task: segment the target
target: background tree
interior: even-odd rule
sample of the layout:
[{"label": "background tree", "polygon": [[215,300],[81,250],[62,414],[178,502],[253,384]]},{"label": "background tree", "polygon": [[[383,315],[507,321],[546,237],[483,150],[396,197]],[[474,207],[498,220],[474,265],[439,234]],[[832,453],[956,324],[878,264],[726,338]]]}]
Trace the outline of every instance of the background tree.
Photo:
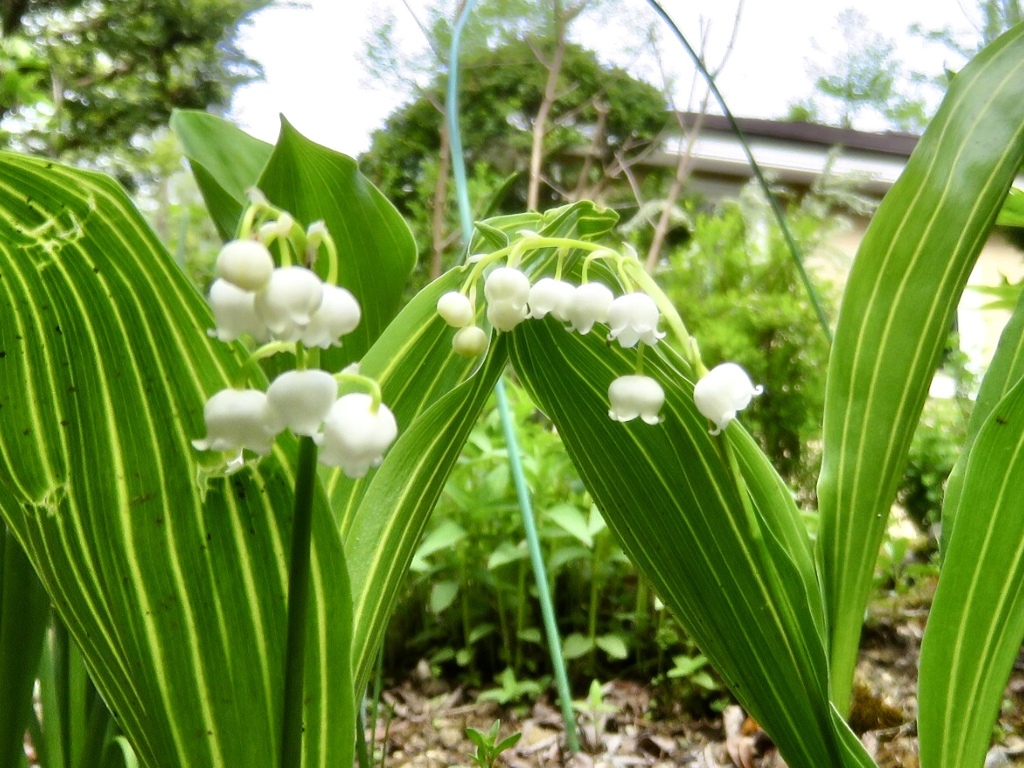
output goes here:
[{"label": "background tree", "polygon": [[978,0],[968,16],[973,33],[966,35],[948,26],[938,29],[930,29],[922,24],[916,24],[911,27],[911,32],[920,36],[927,40],[938,43],[959,56],[965,62],[1004,32],[1024,19],[1024,9],[1020,0]]},{"label": "background tree", "polygon": [[178,0],[0,0],[0,145],[53,156],[94,158],[101,154],[138,146],[140,140],[166,124],[173,108],[226,107],[234,88],[261,75],[258,64],[245,56],[235,44],[239,29],[254,12],[270,4],[271,0],[204,0],[195,3]]},{"label": "background tree", "polygon": [[[557,98],[550,103],[543,138],[536,207],[544,209],[568,200],[588,197],[612,204],[636,205],[622,174],[631,161],[648,150],[670,117],[661,91],[630,76],[620,68],[603,65],[594,52],[568,42],[562,54],[556,88]],[[489,201],[508,177],[515,177],[494,203],[498,211],[522,210],[527,206],[536,117],[549,92],[550,70],[538,61],[529,42],[514,41],[464,57],[460,72],[460,119],[466,160],[475,201]],[[422,250],[448,248],[456,237],[452,190],[445,177],[444,197],[433,196],[443,167],[442,132],[444,118],[439,109],[448,80],[442,74],[413,101],[396,111],[373,137],[370,150],[360,158],[363,169],[411,222]],[[432,225],[438,204],[445,207],[443,232]]]},{"label": "background tree", "polygon": [[789,118],[833,123],[845,128],[852,128],[857,120],[866,116],[902,130],[920,130],[927,121],[925,100],[911,94],[912,79],[897,56],[895,41],[872,30],[865,15],[857,10],[848,8],[838,15],[837,22],[843,45],[827,66],[811,65],[810,70],[814,80],[814,94],[790,108]]}]

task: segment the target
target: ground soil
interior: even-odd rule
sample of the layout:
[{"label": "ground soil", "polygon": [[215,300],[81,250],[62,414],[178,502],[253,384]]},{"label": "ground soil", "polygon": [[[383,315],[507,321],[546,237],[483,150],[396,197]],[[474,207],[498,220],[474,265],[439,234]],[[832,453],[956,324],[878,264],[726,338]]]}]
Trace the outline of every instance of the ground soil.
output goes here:
[{"label": "ground soil", "polygon": [[[471,765],[475,748],[466,735],[467,727],[486,732],[495,720],[501,720],[501,737],[520,732],[522,739],[495,764],[518,768],[566,765],[570,768],[624,768],[631,766],[714,768],[778,768],[784,765],[767,736],[737,707],[729,707],[719,716],[703,719],[677,713],[655,719],[651,715],[651,690],[640,683],[614,680],[603,687],[603,712],[578,717],[582,750],[574,755],[568,750],[560,712],[550,699],[542,698],[528,708],[505,708],[475,699],[475,692],[432,677],[424,663],[413,678],[385,692],[383,699],[387,715],[379,721],[375,736],[378,758],[383,754],[388,768],[442,768]],[[934,580],[926,578],[916,584],[880,594],[870,608],[864,631],[851,724],[881,768],[918,768],[916,737],[916,668],[919,648]],[[1024,666],[1019,659],[1007,688],[1006,701],[985,768],[1024,764]]]}]

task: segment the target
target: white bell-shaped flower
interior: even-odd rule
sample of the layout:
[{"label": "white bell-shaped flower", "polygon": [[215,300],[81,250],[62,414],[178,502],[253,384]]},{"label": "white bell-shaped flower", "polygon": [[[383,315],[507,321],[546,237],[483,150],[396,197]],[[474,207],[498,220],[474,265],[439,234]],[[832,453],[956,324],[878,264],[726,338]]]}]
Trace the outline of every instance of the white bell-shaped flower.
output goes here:
[{"label": "white bell-shaped flower", "polygon": [[509,332],[526,319],[528,314],[528,310],[525,304],[517,305],[507,301],[492,301],[487,304],[487,319],[494,328],[500,331]]},{"label": "white bell-shaped flower", "polygon": [[255,294],[237,287],[225,279],[217,279],[212,283],[208,296],[208,303],[214,315],[216,328],[208,331],[209,335],[223,342],[232,342],[244,334],[249,334],[258,342],[264,342],[268,335],[268,329],[256,314],[255,305]]},{"label": "white bell-shaped flower", "polygon": [[609,339],[617,340],[623,348],[633,348],[640,342],[652,346],[666,334],[657,330],[659,311],[655,301],[647,293],[637,292],[615,298],[608,309],[607,320],[610,328]]},{"label": "white bell-shaped flower", "polygon": [[487,346],[487,335],[482,328],[475,326],[467,326],[456,332],[453,338],[452,344],[455,352],[464,357],[476,357],[483,354],[486,350]]},{"label": "white bell-shaped flower", "polygon": [[755,386],[746,371],[737,364],[729,362],[716,366],[697,382],[694,389],[694,401],[699,411],[716,425],[710,432],[714,435],[719,434],[736,416],[737,412],[747,407],[750,403],[753,397],[763,392],[763,386]]},{"label": "white bell-shaped flower", "polygon": [[314,438],[320,446],[320,461],[326,465],[340,467],[348,477],[357,478],[364,476],[371,466],[377,466],[381,463],[383,454],[397,436],[397,425],[391,410],[381,403],[374,413],[372,409],[373,401],[369,395],[362,393],[351,393],[343,396],[334,403],[325,420],[323,434]]},{"label": "white bell-shaped flower", "polygon": [[323,297],[323,283],[315,273],[299,265],[275,269],[267,285],[255,295],[255,308],[257,316],[264,322],[276,339],[284,341],[298,341],[303,331],[310,323],[314,312],[319,308]]},{"label": "white bell-shaped flower", "polygon": [[320,306],[313,314],[309,323],[300,335],[301,342],[308,347],[319,347],[324,349],[340,345],[340,337],[352,332],[358,325],[361,319],[361,308],[354,295],[345,288],[325,283],[323,287],[323,294]]},{"label": "white bell-shaped flower", "polygon": [[530,288],[529,297],[530,317],[534,319],[541,319],[550,314],[562,323],[569,320],[568,309],[576,288],[573,284],[564,281],[546,277],[541,279]]},{"label": "white bell-shaped flower", "polygon": [[608,311],[614,299],[614,295],[608,287],[598,282],[589,282],[575,288],[567,310],[568,320],[572,324],[572,329],[582,334],[588,334],[596,322],[606,322],[608,318]]},{"label": "white bell-shaped flower", "polygon": [[255,240],[233,240],[224,245],[215,261],[215,273],[218,277],[231,283],[242,290],[255,292],[266,286],[275,267],[272,255],[265,245]]},{"label": "white bell-shaped flower", "polygon": [[487,301],[507,303],[517,307],[522,307],[526,305],[529,299],[530,285],[529,278],[520,270],[508,267],[499,267],[490,272],[485,280],[484,290]]},{"label": "white bell-shaped flower", "polygon": [[455,328],[463,328],[472,324],[476,314],[468,296],[457,291],[451,291],[442,295],[437,302],[437,312],[447,324]]},{"label": "white bell-shaped flower", "polygon": [[269,454],[276,432],[269,420],[269,407],[266,394],[262,391],[249,389],[245,390],[224,389],[212,396],[205,404],[204,413],[207,435],[204,439],[192,441],[197,450],[228,451],[241,451],[244,447],[261,455]]},{"label": "white bell-shaped flower", "polygon": [[610,404],[609,416],[615,421],[626,422],[639,417],[645,422],[652,425],[657,424],[661,421],[660,411],[665,401],[665,392],[657,381],[650,377],[639,375],[625,375],[617,378],[610,383],[608,393]]},{"label": "white bell-shaped flower", "polygon": [[338,385],[333,376],[325,371],[316,369],[286,371],[280,375],[269,385],[266,395],[269,408],[269,423],[277,432],[287,428],[296,434],[311,436],[318,433],[323,422],[337,398]]}]

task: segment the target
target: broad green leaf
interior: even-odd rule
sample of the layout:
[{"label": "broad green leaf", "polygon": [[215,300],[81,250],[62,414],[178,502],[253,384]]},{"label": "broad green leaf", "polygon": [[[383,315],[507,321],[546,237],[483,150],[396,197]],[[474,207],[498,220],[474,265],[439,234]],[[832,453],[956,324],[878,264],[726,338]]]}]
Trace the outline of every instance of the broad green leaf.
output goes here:
[{"label": "broad green leaf", "polygon": [[488,570],[493,570],[514,562],[519,562],[528,558],[529,554],[525,546],[521,546],[508,541],[502,541],[489,557],[487,563]]},{"label": "broad green leaf", "polygon": [[49,610],[49,599],[24,552],[4,523],[0,520],[0,768],[13,768],[24,764],[24,736],[32,711],[32,696]]},{"label": "broad green leaf", "polygon": [[[844,724],[834,718],[828,700],[828,679],[818,593],[805,532],[800,534],[798,514],[791,496],[741,427],[731,425],[723,438],[713,438],[693,403],[692,386],[680,373],[686,366],[666,347],[645,355],[645,371],[660,381],[667,392],[663,424],[617,423],[608,418],[607,387],[614,377],[634,371],[635,355],[606,345],[601,328],[585,336],[566,333],[554,320],[524,322],[514,330],[511,355],[516,371],[539,405],[555,423],[571,457],[608,524],[638,569],[648,578],[744,706],[770,734],[791,767],[872,765]],[[744,510],[739,489],[722,454],[724,440],[729,440],[754,504],[751,517]]]},{"label": "broad green leaf", "polygon": [[449,607],[454,601],[458,593],[459,587],[459,581],[445,581],[435,582],[432,586],[429,599],[429,603],[430,611],[435,614],[439,614]]},{"label": "broad green leaf", "polygon": [[1024,156],[1024,27],[1015,28],[987,48],[959,73],[902,174],[873,217],[855,259],[843,297],[829,365],[824,418],[823,463],[817,491],[821,516],[818,555],[832,636],[830,648],[833,698],[840,712],[847,711],[863,615],[871,584],[871,574],[910,443],[967,278]]},{"label": "broad green leaf", "polygon": [[565,531],[577,539],[588,548],[593,548],[593,537],[590,530],[587,519],[577,507],[569,504],[560,504],[543,511],[544,516],[549,519]]},{"label": "broad green leaf", "polygon": [[920,656],[918,727],[922,768],[982,768],[1008,679],[1024,638],[1024,473],[1024,383],[1019,380],[990,412],[978,433],[964,471],[956,521],[945,552],[942,569],[929,616]]},{"label": "broad green leaf", "polygon": [[591,651],[594,646],[594,642],[589,638],[579,633],[571,633],[562,641],[562,652],[564,657],[568,660],[573,660],[581,657]]},{"label": "broad green leaf", "polygon": [[[245,352],[213,341],[205,334],[213,319],[204,303],[113,180],[43,161],[2,153],[0,161],[0,299],[5,318],[0,339],[0,513],[23,548],[82,653],[91,676],[146,768],[276,766],[280,726],[285,628],[286,554],[289,550],[295,440],[282,436],[271,456],[232,475],[202,480],[192,439],[203,436],[203,402],[238,375]],[[306,766],[351,765],[354,713],[348,654],[349,594],[343,550],[323,493],[315,501],[309,643],[307,647]]]},{"label": "broad green leaf", "polygon": [[251,136],[227,121],[205,112],[192,110],[178,110],[172,114],[170,126],[180,142],[218,232],[223,240],[231,239],[247,201],[247,190],[255,186],[273,151],[273,146]]},{"label": "broad green leaf", "polygon": [[605,634],[595,638],[596,645],[600,648],[610,657],[618,660],[622,660],[628,658],[628,648],[625,641],[622,636],[615,634]]},{"label": "broad green leaf", "polygon": [[414,555],[419,558],[426,558],[438,551],[450,548],[467,536],[466,530],[456,522],[451,520],[445,520],[425,537]]},{"label": "broad green leaf", "polygon": [[287,211],[305,225],[322,219],[335,241],[338,252],[336,261],[322,256],[314,267],[322,278],[350,289],[360,302],[363,314],[359,327],[344,339],[344,345],[321,355],[321,365],[328,370],[338,370],[363,355],[397,311],[407,279],[416,260],[416,247],[410,230],[393,206],[359,171],[355,159],[308,141],[284,119],[277,143],[273,147],[251,137],[229,123],[203,112],[176,112],[171,125],[182,142],[213,219],[223,239],[232,237],[243,209],[248,187],[258,187],[273,204]]},{"label": "broad green leaf", "polygon": [[359,171],[355,159],[308,141],[283,118],[280,136],[258,182],[259,188],[272,203],[288,211],[299,221],[305,223],[322,220],[335,241],[338,253],[336,264],[322,255],[313,267],[326,281],[344,286],[354,294],[361,306],[362,316],[358,329],[345,337],[343,346],[321,354],[321,366],[328,370],[338,370],[363,355],[397,313],[406,282],[416,260],[416,246],[409,227],[391,204]]}]

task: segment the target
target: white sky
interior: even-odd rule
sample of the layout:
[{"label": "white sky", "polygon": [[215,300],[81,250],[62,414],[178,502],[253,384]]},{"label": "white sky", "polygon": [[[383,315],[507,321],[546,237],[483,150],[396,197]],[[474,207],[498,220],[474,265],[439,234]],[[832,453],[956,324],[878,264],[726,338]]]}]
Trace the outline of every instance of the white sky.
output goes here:
[{"label": "white sky", "polygon": [[[354,156],[368,147],[370,132],[381,125],[387,114],[402,102],[402,95],[372,86],[373,77],[360,62],[374,7],[393,6],[401,23],[402,45],[419,47],[422,39],[400,0],[305,0],[306,8],[273,7],[260,14],[242,37],[243,48],[265,66],[266,80],[238,92],[231,116],[246,130],[268,141],[275,141],[281,112],[308,138]],[[954,68],[961,64],[937,46],[925,47],[905,34],[910,23],[920,22],[929,28],[948,26],[969,31],[970,0],[838,0],[745,0],[735,47],[718,83],[734,113],[744,117],[781,117],[791,103],[812,93],[806,60],[810,57],[827,66],[829,54],[841,46],[834,20],[843,9],[855,5],[869,20],[872,30],[899,41],[899,55],[920,70],[939,71],[945,63]],[[729,36],[737,0],[665,0],[663,5],[694,44],[700,39],[700,16],[708,23],[708,61],[713,65]],[[625,61],[620,53],[622,30],[585,27],[586,44],[610,60]],[[643,0],[625,0],[627,21],[640,29],[656,18]],[[682,65],[686,56],[679,43],[666,39],[663,50],[667,60]],[[413,8],[422,7],[424,0],[408,0]],[[677,98],[686,101],[687,86]],[[679,75],[680,82],[689,83],[688,75]]]}]

